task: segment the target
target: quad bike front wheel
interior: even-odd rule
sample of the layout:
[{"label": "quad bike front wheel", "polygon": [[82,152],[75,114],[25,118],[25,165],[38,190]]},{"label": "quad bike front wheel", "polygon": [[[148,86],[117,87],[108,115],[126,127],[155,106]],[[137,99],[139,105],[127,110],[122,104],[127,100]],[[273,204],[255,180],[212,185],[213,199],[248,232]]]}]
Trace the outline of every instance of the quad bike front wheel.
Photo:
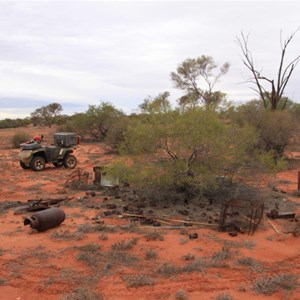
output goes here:
[{"label": "quad bike front wheel", "polygon": [[75,156],[70,154],[69,154],[64,158],[63,165],[67,168],[73,169],[75,168],[77,164],[77,160]]},{"label": "quad bike front wheel", "polygon": [[31,160],[30,165],[31,169],[35,171],[41,171],[45,169],[46,162],[44,158],[40,156],[37,156],[35,157]]},{"label": "quad bike front wheel", "polygon": [[30,169],[31,168],[30,165],[26,164],[22,161],[20,161],[20,166],[24,169]]}]

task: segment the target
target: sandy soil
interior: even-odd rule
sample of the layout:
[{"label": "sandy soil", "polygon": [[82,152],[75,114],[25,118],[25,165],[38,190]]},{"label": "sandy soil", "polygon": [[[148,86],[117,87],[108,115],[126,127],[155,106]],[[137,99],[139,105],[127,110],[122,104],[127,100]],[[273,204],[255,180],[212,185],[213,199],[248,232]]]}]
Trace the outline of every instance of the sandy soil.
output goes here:
[{"label": "sandy soil", "polygon": [[[183,299],[235,299],[300,299],[300,286],[295,277],[300,275],[300,237],[294,237],[289,231],[294,228],[296,223],[288,220],[272,220],[272,223],[280,233],[276,233],[266,217],[253,236],[241,234],[234,238],[225,233],[203,226],[164,226],[159,227],[141,226],[139,222],[120,218],[117,214],[106,216],[103,206],[109,197],[105,196],[101,190],[96,190],[96,197],[89,196],[85,191],[64,186],[66,179],[75,171],[50,165],[42,172],[20,169],[18,157],[18,149],[13,149],[7,144],[11,137],[17,130],[0,130],[0,156],[1,176],[0,204],[16,201],[26,202],[30,199],[75,197],[67,203],[60,206],[66,212],[66,220],[59,226],[43,232],[37,232],[23,224],[24,217],[32,213],[16,214],[13,208],[0,210],[0,300],[18,299],[22,300],[53,299]],[[295,202],[296,212],[299,220],[300,210],[300,199],[296,194],[300,154],[294,153],[290,170],[280,173],[274,180],[279,195],[273,201],[284,202],[290,200]],[[93,166],[105,164],[115,158],[112,154],[107,154],[105,147],[100,144],[81,144],[75,151],[79,168],[89,173],[89,185],[93,180]],[[36,128],[29,128],[28,132],[36,134]],[[199,238],[191,239],[191,234],[197,234]],[[257,280],[261,288],[267,295],[259,291]],[[45,138],[51,140],[51,133],[47,134]],[[44,135],[47,129],[42,128]]]}]

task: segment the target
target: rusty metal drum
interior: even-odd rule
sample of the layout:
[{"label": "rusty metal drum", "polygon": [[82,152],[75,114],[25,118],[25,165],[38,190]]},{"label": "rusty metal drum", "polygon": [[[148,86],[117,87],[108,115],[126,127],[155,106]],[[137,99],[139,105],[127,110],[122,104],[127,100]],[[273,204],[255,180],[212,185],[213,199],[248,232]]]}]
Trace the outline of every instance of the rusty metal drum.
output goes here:
[{"label": "rusty metal drum", "polygon": [[24,225],[30,225],[30,227],[39,231],[44,231],[50,228],[55,227],[61,224],[65,219],[65,213],[62,209],[58,208],[50,208],[45,210],[34,213],[31,217],[26,217],[24,220]]}]

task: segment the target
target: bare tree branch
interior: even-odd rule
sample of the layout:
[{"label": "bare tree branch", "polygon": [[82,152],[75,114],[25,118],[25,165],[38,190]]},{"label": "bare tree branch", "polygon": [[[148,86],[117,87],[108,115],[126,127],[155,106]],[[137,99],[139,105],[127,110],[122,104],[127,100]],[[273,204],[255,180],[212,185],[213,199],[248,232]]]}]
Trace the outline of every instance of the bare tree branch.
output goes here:
[{"label": "bare tree branch", "polygon": [[[287,48],[298,31],[300,27],[298,27],[296,31],[289,36],[283,43],[282,38],[282,31],[280,35],[281,55],[277,77],[277,83],[275,83],[275,80],[262,75],[261,74],[262,71],[258,71],[256,66],[254,64],[252,54],[248,47],[248,36],[250,35],[245,36],[245,34],[241,31],[241,37],[237,37],[236,41],[238,45],[242,52],[243,57],[242,62],[251,73],[253,78],[250,78],[249,82],[253,83],[256,87],[255,91],[257,91],[263,102],[265,109],[267,109],[269,103],[272,111],[278,109],[278,106],[281,101],[284,102],[282,107],[283,110],[287,101],[283,99],[283,94],[289,80],[300,58],[300,54],[295,58],[284,67],[284,62]],[[263,82],[269,83],[270,85],[269,91],[263,86]]]}]

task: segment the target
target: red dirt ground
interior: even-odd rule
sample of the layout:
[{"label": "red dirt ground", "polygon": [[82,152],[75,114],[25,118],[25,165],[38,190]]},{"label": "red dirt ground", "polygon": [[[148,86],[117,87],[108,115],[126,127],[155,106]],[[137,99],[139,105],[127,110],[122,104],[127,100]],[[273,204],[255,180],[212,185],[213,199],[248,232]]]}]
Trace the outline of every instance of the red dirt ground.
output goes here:
[{"label": "red dirt ground", "polygon": [[[280,288],[270,295],[258,294],[253,288],[253,283],[260,278],[266,278],[282,274],[300,276],[300,239],[287,232],[295,226],[295,222],[284,220],[271,220],[280,233],[275,232],[266,217],[253,236],[243,234],[233,238],[226,233],[203,227],[168,228],[143,227],[118,217],[103,217],[101,208],[96,205],[88,207],[85,203],[91,201],[84,191],[71,189],[64,186],[65,180],[74,170],[49,166],[42,172],[20,169],[18,157],[18,149],[12,149],[7,143],[18,129],[0,130],[0,150],[1,182],[0,202],[46,198],[76,197],[67,204],[60,205],[66,214],[66,220],[58,227],[39,233],[22,224],[25,214],[14,214],[14,208],[0,212],[0,300],[81,299],[106,299],[110,300],[149,299],[214,299],[223,294],[231,295],[232,299],[286,299],[295,300],[300,299],[300,288],[297,282],[292,290]],[[93,181],[93,166],[104,164],[114,159],[113,155],[107,154],[102,144],[82,144],[74,151],[78,161],[78,166],[90,174],[89,183]],[[300,210],[300,198],[296,196],[298,174],[297,163],[289,170],[278,174],[275,180],[278,188],[285,191],[277,200],[284,201],[288,199],[298,203],[296,213],[299,220]],[[100,191],[96,191],[96,196],[91,200],[100,206],[105,200]],[[95,220],[100,214],[104,225],[95,224]],[[33,135],[39,133],[37,128],[25,129]],[[46,134],[46,139],[51,140],[55,128]],[[198,233],[198,239],[189,239],[189,233]],[[247,257],[251,264],[241,263]],[[299,153],[293,153],[296,162]],[[226,258],[220,255],[227,251]],[[230,299],[223,295],[222,300]],[[47,129],[41,128],[44,134]],[[213,257],[221,257],[214,261]]]}]

